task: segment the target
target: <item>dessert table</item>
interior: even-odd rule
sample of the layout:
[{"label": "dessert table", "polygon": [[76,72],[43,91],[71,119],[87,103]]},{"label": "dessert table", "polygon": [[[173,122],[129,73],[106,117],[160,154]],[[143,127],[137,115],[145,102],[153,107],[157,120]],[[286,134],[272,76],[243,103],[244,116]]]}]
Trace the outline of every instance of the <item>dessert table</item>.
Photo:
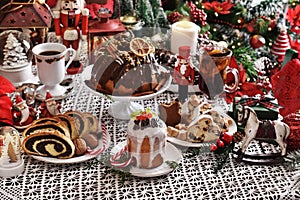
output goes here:
[{"label": "dessert table", "polygon": [[[76,200],[85,199],[173,199],[241,199],[245,200],[256,199],[300,199],[300,188],[292,188],[294,181],[294,176],[296,172],[291,170],[286,165],[251,165],[243,163],[237,163],[232,157],[218,173],[214,171],[215,158],[211,152],[205,152],[190,156],[190,151],[186,148],[176,146],[182,151],[183,155],[178,167],[173,171],[167,174],[156,177],[137,177],[133,176],[122,179],[122,174],[109,171],[109,168],[97,162],[96,158],[84,162],[67,164],[57,164],[49,163],[37,160],[27,155],[23,155],[25,163],[25,168],[23,173],[17,176],[8,178],[0,178],[0,199],[72,199]],[[115,119],[109,115],[108,109],[113,102],[109,99],[93,94],[82,84],[79,76],[77,75],[74,80],[74,89],[61,103],[63,108],[63,112],[70,110],[87,111],[98,117],[99,121],[105,124],[107,131],[110,136],[110,146],[108,152],[115,146],[126,139],[126,135],[127,121]],[[156,110],[159,104],[163,102],[167,102],[177,97],[176,93],[167,91],[150,99],[144,100],[139,102],[145,107],[149,107]]]}]

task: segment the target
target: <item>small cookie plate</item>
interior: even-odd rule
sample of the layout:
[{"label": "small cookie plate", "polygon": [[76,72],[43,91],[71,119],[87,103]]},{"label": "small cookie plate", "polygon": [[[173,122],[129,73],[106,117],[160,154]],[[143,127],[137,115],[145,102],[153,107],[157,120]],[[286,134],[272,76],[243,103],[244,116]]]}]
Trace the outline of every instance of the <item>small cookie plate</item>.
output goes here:
[{"label": "small cookie plate", "polygon": [[[167,135],[167,140],[172,143],[178,145],[186,147],[199,147],[208,146],[206,145],[210,143],[211,142],[198,143],[194,143],[178,139],[174,137],[168,136]],[[231,117],[226,114],[226,116],[224,116],[232,121],[232,122],[230,126],[229,125],[229,129],[228,133],[234,134],[237,130],[237,126],[235,122]]]}]

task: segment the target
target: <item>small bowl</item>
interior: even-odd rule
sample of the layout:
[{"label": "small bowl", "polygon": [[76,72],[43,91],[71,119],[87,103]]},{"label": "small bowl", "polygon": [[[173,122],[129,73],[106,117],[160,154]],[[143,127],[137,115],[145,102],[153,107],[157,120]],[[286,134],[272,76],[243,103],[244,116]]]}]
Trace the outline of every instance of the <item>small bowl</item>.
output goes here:
[{"label": "small bowl", "polygon": [[136,17],[134,16],[124,16],[120,17],[121,22],[125,25],[136,25],[134,24],[138,23],[138,21]]},{"label": "small bowl", "polygon": [[5,69],[2,67],[0,67],[0,75],[4,77],[9,80],[12,84],[16,86],[21,84],[27,81],[33,76],[32,71],[32,62],[28,62],[30,63],[25,63],[24,65],[14,69]]}]

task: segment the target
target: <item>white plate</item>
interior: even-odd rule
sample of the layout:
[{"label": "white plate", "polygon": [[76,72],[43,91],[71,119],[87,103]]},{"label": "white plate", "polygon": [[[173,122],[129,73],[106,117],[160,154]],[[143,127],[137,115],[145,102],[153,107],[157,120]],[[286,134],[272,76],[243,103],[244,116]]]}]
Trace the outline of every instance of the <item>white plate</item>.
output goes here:
[{"label": "white plate", "polygon": [[[168,136],[167,135],[167,139],[168,141],[181,146],[190,147],[201,147],[206,146],[212,142],[210,142],[198,143],[194,143],[178,139],[174,137]],[[234,134],[237,130],[237,126],[235,122],[231,117],[226,114],[224,114],[224,117],[232,121],[232,123],[229,127],[228,133]],[[211,141],[213,142],[215,141]]]},{"label": "white plate", "polygon": [[[166,161],[173,161],[177,163],[179,163],[182,157],[182,153],[173,145],[172,144],[167,142],[166,149],[165,158],[165,162],[161,165],[158,167],[151,169],[144,169],[135,167],[131,167],[130,172],[131,175],[139,177],[154,177],[164,175],[169,173],[174,170],[166,164]],[[125,141],[118,144],[114,147],[112,148],[111,153],[113,155],[115,154],[124,148],[125,145],[127,145],[127,141]]]},{"label": "white plate", "polygon": [[88,80],[90,80],[92,71],[93,65],[88,65],[81,74],[81,79],[84,86],[91,92],[96,95],[106,96],[110,96],[113,100],[118,101],[127,101],[131,100],[136,101],[148,99],[156,96],[157,95],[162,93],[167,90],[170,86],[172,81],[172,77],[170,76],[169,78],[161,88],[156,92],[148,95],[138,96],[115,96],[103,94],[91,88],[87,85],[85,81]]},{"label": "white plate", "polygon": [[[65,159],[61,159],[50,157],[45,157],[41,156],[31,155],[34,159],[50,163],[59,164],[70,164],[82,162],[89,160],[98,156],[100,155],[98,154],[91,154],[87,153],[81,156],[76,156],[71,158]],[[99,141],[99,145],[94,149],[92,150],[95,151],[96,151],[102,148],[103,144],[103,140],[102,137]],[[105,149],[102,153],[107,150],[110,144],[110,136],[107,132],[106,136],[107,138],[107,144]]]}]

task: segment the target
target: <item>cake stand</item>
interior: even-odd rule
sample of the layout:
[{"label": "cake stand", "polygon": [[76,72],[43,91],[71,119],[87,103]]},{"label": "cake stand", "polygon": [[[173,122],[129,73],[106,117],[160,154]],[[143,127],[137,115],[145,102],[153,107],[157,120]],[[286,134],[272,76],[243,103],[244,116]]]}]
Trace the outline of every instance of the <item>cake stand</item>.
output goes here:
[{"label": "cake stand", "polygon": [[115,118],[118,119],[125,120],[129,120],[130,118],[131,113],[132,113],[138,110],[144,110],[144,107],[140,104],[135,101],[139,101],[152,98],[162,93],[168,89],[171,84],[172,80],[172,79],[171,75],[169,78],[160,89],[156,92],[155,93],[141,96],[114,96],[101,93],[90,87],[86,84],[86,80],[90,80],[93,65],[88,65],[84,70],[81,75],[81,79],[84,86],[91,92],[96,95],[112,99],[113,102],[109,109],[109,114]]}]

